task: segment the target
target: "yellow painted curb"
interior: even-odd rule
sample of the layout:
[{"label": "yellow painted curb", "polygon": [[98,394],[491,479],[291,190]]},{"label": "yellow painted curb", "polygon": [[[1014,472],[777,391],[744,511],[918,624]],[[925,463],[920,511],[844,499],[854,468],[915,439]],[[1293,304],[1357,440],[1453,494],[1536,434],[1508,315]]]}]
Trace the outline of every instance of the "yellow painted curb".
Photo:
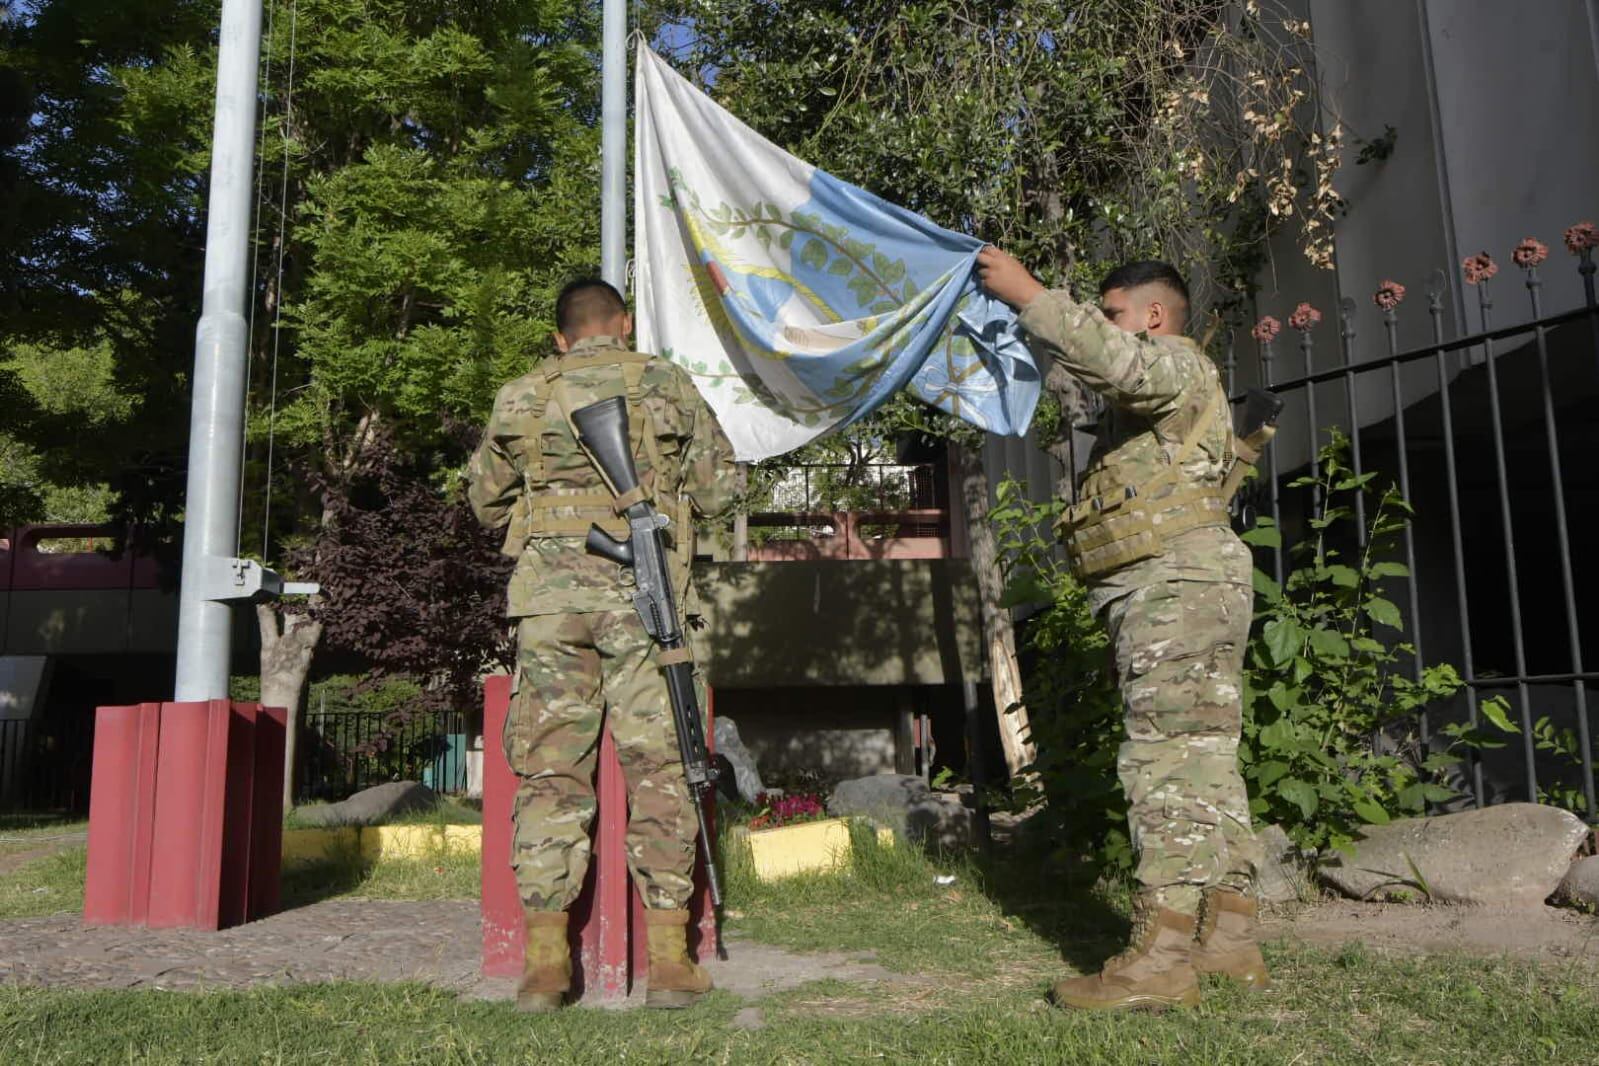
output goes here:
[{"label": "yellow painted curb", "polygon": [[[734,834],[743,839],[749,848],[756,875],[761,881],[770,881],[807,872],[826,872],[847,866],[851,856],[851,842],[848,820],[837,818],[761,830],[737,829]],[[895,838],[891,829],[879,826],[876,835],[880,844],[892,845]]]},{"label": "yellow painted curb", "polygon": [[478,825],[458,825],[436,826],[415,825],[409,826],[352,827],[285,829],[283,836],[282,858],[286,863],[316,861],[343,852],[358,851],[364,861],[373,862],[383,859],[432,857],[442,853],[472,854],[481,852],[482,827]]}]

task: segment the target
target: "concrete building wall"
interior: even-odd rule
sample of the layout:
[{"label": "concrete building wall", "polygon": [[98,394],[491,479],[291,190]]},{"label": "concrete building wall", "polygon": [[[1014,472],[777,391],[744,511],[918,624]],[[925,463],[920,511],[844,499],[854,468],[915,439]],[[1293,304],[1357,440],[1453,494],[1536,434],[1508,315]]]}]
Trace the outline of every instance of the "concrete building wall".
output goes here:
[{"label": "concrete building wall", "polygon": [[[1572,222],[1599,216],[1599,4],[1594,0],[1300,0],[1299,7],[1312,21],[1318,75],[1329,105],[1326,121],[1337,115],[1349,139],[1344,165],[1334,181],[1349,210],[1336,229],[1336,269],[1316,270],[1299,255],[1293,233],[1273,241],[1268,264],[1259,277],[1255,312],[1285,321],[1296,304],[1308,300],[1326,316],[1313,335],[1312,371],[1343,366],[1338,313],[1340,299],[1350,301],[1355,363],[1387,354],[1383,318],[1370,297],[1382,280],[1397,280],[1409,290],[1398,318],[1398,347],[1403,351],[1432,343],[1427,288],[1444,284],[1444,336],[1454,338],[1482,328],[1476,290],[1463,284],[1461,257],[1486,249],[1502,267],[1491,288],[1494,327],[1530,322],[1531,302],[1509,255],[1519,239],[1533,235],[1551,246],[1551,263],[1541,272],[1545,313],[1576,309],[1582,302],[1581,282],[1559,241]],[[1305,464],[1312,448],[1302,395],[1291,399],[1276,447],[1284,470]],[[1386,375],[1363,375],[1355,385],[1354,410],[1363,426],[1393,417],[1392,386]],[[1342,383],[1317,386],[1318,427],[1351,421],[1348,391]],[[1278,382],[1302,376],[1308,368],[1295,334],[1286,330],[1277,343],[1271,378]],[[1401,386],[1407,403],[1437,390],[1436,371],[1428,364],[1405,368]],[[1389,125],[1399,133],[1391,157],[1357,166],[1359,142],[1377,139]],[[1238,342],[1240,384],[1257,384],[1263,376],[1255,344],[1245,335]]]}]

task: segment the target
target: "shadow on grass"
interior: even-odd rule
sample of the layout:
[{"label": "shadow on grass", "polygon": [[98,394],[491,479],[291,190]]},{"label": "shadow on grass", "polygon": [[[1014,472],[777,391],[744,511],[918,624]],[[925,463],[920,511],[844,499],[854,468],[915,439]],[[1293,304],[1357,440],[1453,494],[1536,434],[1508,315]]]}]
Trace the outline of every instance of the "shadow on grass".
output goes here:
[{"label": "shadow on grass", "polygon": [[417,857],[372,859],[363,856],[356,845],[338,844],[329,848],[322,859],[285,864],[281,877],[281,910],[291,910],[339,897],[420,901],[476,899],[480,877],[480,861],[477,852],[440,849]]},{"label": "shadow on grass", "polygon": [[986,864],[967,853],[932,853],[902,842],[884,846],[866,823],[853,824],[849,863],[834,872],[801,875],[764,883],[756,877],[746,849],[734,847],[725,835],[722,854],[728,909],[736,933],[795,950],[860,952],[899,972],[941,973],[953,981],[983,981],[1000,974],[1040,979],[1058,971],[1057,957],[1079,971],[1089,971],[1122,947],[1128,923],[1114,889],[1107,890],[1086,877],[1070,880],[1058,870],[1024,856],[1001,855]]},{"label": "shadow on grass", "polygon": [[1096,870],[1086,864],[1067,864],[1040,848],[1015,843],[1004,850],[996,849],[992,857],[978,865],[984,892],[1006,916],[1023,924],[1031,932],[1054,947],[1064,962],[1082,973],[1097,971],[1104,961],[1124,948],[1130,930],[1128,890],[1102,881]]}]

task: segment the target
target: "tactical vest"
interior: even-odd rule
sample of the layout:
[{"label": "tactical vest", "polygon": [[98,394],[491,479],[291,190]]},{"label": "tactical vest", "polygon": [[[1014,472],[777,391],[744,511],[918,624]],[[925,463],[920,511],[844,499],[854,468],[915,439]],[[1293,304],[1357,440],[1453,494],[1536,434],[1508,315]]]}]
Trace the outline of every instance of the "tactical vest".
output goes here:
[{"label": "tactical vest", "polygon": [[[669,482],[648,408],[643,405],[642,380],[651,355],[603,348],[597,351],[546,359],[540,366],[547,387],[534,395],[531,411],[538,446],[529,448],[522,474],[524,491],[513,512],[502,553],[518,560],[529,541],[540,539],[581,539],[595,523],[616,539],[626,539],[631,531],[621,512],[642,498],[670,519],[668,527],[679,562],[686,565],[692,561],[693,531],[689,504]],[[630,445],[639,477],[639,492],[619,500],[604,486],[594,489],[556,489],[547,487],[546,459],[541,444],[547,430],[562,425],[579,441],[562,378],[570,371],[609,366],[621,368],[629,416]]]},{"label": "tactical vest", "polygon": [[[1230,416],[1224,419],[1227,435],[1222,461],[1224,476],[1217,484],[1174,484],[1182,476],[1183,466],[1220,411],[1230,411],[1227,399],[1218,383],[1197,416],[1188,406],[1168,416],[1168,420],[1192,419],[1171,459],[1151,478],[1138,485],[1123,483],[1112,474],[1094,479],[1095,495],[1067,508],[1056,521],[1054,530],[1066,549],[1073,573],[1081,580],[1090,580],[1164,553],[1167,540],[1195,528],[1230,526],[1230,502],[1266,441],[1240,440],[1233,431]],[[1158,439],[1170,421],[1150,430]]]}]

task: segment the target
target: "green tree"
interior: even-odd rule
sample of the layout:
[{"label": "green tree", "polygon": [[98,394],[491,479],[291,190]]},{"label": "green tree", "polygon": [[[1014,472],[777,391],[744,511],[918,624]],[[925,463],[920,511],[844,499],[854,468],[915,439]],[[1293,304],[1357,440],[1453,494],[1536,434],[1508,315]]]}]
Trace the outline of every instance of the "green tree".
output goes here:
[{"label": "green tree", "polygon": [[[1330,262],[1330,220],[1339,205],[1329,182],[1337,160],[1338,130],[1319,131],[1308,53],[1309,24],[1286,16],[1273,0],[984,0],[792,0],[759,4],[738,0],[653,0],[645,17],[677,61],[745,122],[801,157],[947,226],[1009,247],[1050,283],[1094,283],[1114,262],[1153,256],[1172,260],[1191,277],[1198,311],[1235,306],[1260,260],[1267,236],[1279,225],[1300,221],[1305,253],[1318,262]],[[898,404],[852,430],[858,438],[886,439],[907,430],[949,437],[954,443],[955,493],[964,503],[999,708],[1020,707],[1014,644],[989,512],[990,486],[977,454],[978,436],[911,404]],[[1086,405],[1068,377],[1046,367],[1068,410],[1043,409],[1050,454],[1071,471],[1071,428]],[[1013,721],[1002,729],[1013,764],[1019,741]],[[1070,495],[1069,472],[1056,493]]]},{"label": "green tree", "polygon": [[[267,0],[263,53],[259,221],[251,315],[249,429],[242,550],[277,563],[291,555],[315,578],[321,547],[344,536],[331,517],[376,488],[377,456],[449,497],[470,440],[463,427],[483,420],[497,386],[544,353],[555,292],[572,272],[592,270],[597,258],[597,5],[535,0],[464,4],[442,0]],[[198,316],[219,0],[38,0],[4,21],[0,82],[26,93],[0,113],[0,180],[11,193],[0,216],[12,255],[0,271],[0,392],[26,415],[7,424],[0,498],[35,516],[70,486],[107,484],[120,512],[147,517],[173,516],[180,503],[193,332]],[[264,698],[295,708],[324,625],[318,609],[295,611],[260,609]],[[401,612],[413,601],[404,544],[395,544],[390,568],[367,584],[371,595]],[[77,375],[67,400],[47,389],[66,375]]]},{"label": "green tree", "polygon": [[[476,5],[388,0],[302,0],[278,7],[272,25],[263,160],[268,204],[261,243],[261,299],[275,326],[258,331],[251,420],[254,457],[246,529],[263,531],[252,547],[274,562],[291,547],[309,577],[320,578],[319,562],[348,535],[337,519],[356,497],[381,491],[374,469],[382,448],[399,447],[413,476],[429,479],[440,494],[460,491],[452,476],[465,457],[460,425],[483,421],[498,383],[526,369],[546,349],[554,294],[569,275],[597,260],[594,27],[588,9],[542,0]],[[318,611],[260,606],[263,698],[296,707],[325,622]],[[394,611],[403,611],[443,590],[410,587],[405,544],[397,543],[385,569],[365,584]]]},{"label": "green tree", "polygon": [[[100,518],[102,508],[83,501],[69,515],[47,500],[86,493],[126,516],[158,520],[173,513],[182,484],[187,376],[200,290],[202,215],[212,72],[195,58],[214,32],[217,4],[190,0],[38,0],[0,12],[0,243],[8,253],[0,262],[0,392],[7,393],[6,454],[0,480],[13,488],[0,503],[0,524],[51,517]],[[47,376],[56,398],[34,396],[24,377],[38,384]],[[106,391],[139,401],[120,403]]]}]

